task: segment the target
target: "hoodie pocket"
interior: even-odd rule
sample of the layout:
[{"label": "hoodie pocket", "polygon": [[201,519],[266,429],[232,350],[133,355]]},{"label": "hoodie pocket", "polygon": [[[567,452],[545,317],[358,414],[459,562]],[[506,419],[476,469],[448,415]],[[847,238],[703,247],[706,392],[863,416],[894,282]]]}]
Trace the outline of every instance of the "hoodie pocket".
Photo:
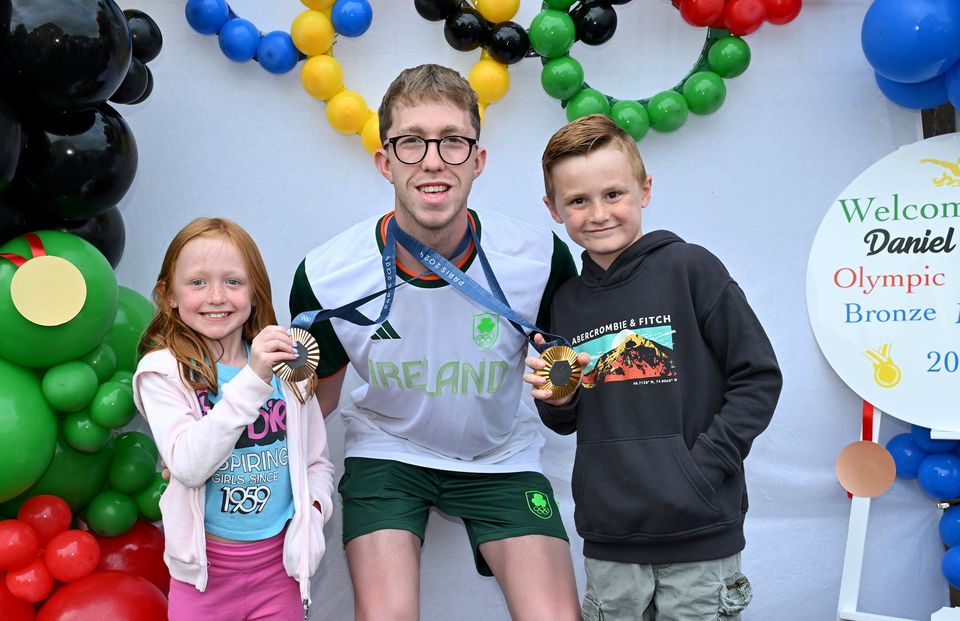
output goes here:
[{"label": "hoodie pocket", "polygon": [[582,536],[599,541],[639,540],[692,533],[711,527],[719,521],[721,513],[714,503],[715,493],[693,460],[681,436],[672,435],[647,438],[582,443],[578,445],[572,481],[576,506],[575,520],[578,531]]}]

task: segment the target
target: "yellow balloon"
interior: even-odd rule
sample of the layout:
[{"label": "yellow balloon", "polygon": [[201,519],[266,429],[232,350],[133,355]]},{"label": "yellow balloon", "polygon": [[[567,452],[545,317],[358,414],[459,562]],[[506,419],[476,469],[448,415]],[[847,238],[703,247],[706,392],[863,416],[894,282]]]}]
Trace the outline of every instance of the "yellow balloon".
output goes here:
[{"label": "yellow balloon", "polygon": [[370,115],[370,111],[362,96],[352,90],[344,89],[335,95],[327,102],[326,115],[331,126],[340,133],[351,134],[360,132]]},{"label": "yellow balloon", "polygon": [[475,0],[475,9],[489,22],[496,23],[510,20],[516,14],[520,4],[520,0]]},{"label": "yellow balloon", "polygon": [[371,111],[371,114],[364,124],[360,133],[362,143],[366,151],[372,155],[382,146],[379,130],[379,119],[377,114]]},{"label": "yellow balloon", "polygon": [[482,104],[478,106],[479,112],[479,117],[481,125],[481,126],[484,124],[485,120],[485,115],[486,105]]},{"label": "yellow balloon", "polygon": [[506,66],[493,60],[479,60],[471,69],[468,75],[468,81],[476,92],[480,103],[485,104],[494,102],[502,98],[506,93],[509,87],[509,75]]},{"label": "yellow balloon", "polygon": [[322,11],[329,11],[335,3],[336,0],[300,0],[303,4],[311,9]]},{"label": "yellow balloon", "polygon": [[317,10],[308,10],[298,15],[293,22],[290,32],[291,37],[296,47],[307,56],[312,56],[323,54],[332,48],[335,31],[330,19],[327,15]]},{"label": "yellow balloon", "polygon": [[323,100],[328,100],[344,89],[343,72],[341,65],[336,59],[328,55],[318,55],[310,58],[304,63],[301,72],[301,79],[304,89],[313,97]]}]

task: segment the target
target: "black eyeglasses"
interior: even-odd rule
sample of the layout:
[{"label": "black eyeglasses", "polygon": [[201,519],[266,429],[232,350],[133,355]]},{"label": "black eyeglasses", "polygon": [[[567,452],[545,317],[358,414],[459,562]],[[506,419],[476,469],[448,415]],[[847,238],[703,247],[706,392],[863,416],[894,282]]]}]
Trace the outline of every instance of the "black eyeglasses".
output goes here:
[{"label": "black eyeglasses", "polygon": [[430,143],[436,143],[440,158],[448,165],[458,165],[466,162],[469,158],[473,148],[477,143],[477,139],[461,136],[450,135],[439,138],[425,138],[415,135],[402,135],[387,139],[383,146],[392,145],[396,156],[400,161],[406,164],[418,164],[425,158]]}]

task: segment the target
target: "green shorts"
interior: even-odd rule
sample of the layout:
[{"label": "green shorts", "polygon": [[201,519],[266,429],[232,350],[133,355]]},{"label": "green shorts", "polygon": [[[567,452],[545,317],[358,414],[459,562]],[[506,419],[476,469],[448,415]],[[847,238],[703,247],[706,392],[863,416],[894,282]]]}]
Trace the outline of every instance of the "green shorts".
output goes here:
[{"label": "green shorts", "polygon": [[465,525],[479,574],[490,577],[492,573],[477,547],[484,542],[532,534],[568,539],[550,484],[543,474],[532,472],[500,473],[467,473],[427,468],[394,461],[365,458],[346,458],[344,472],[338,488],[342,498],[344,546],[354,538],[383,529],[398,529],[412,532],[423,541],[430,508],[434,506],[447,515],[461,518]]}]

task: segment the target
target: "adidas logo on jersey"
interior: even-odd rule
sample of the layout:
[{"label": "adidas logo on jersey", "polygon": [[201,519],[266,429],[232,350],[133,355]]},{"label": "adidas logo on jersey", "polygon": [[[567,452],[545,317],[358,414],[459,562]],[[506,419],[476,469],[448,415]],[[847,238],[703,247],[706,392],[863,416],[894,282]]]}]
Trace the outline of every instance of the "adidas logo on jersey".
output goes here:
[{"label": "adidas logo on jersey", "polygon": [[379,340],[400,339],[400,336],[389,322],[390,321],[384,321],[384,323],[379,326],[375,333],[371,336],[371,340]]}]

